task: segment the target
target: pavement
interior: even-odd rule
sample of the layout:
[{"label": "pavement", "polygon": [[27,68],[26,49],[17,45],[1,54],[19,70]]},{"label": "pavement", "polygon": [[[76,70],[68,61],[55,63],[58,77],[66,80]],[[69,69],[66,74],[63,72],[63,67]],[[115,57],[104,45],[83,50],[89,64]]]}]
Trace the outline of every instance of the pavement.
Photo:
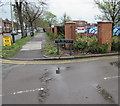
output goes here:
[{"label": "pavement", "polygon": [[21,48],[21,50],[16,53],[12,58],[26,59],[37,58],[42,58],[43,57],[42,50],[44,43],[45,45],[46,39],[45,33],[39,33],[35,36]]}]

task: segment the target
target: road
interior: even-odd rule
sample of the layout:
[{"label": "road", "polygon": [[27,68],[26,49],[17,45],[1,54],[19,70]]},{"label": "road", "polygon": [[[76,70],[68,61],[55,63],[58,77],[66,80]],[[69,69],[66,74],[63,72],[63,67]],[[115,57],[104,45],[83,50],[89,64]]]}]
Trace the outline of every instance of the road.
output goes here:
[{"label": "road", "polygon": [[3,92],[2,96],[3,104],[114,104],[118,103],[118,68],[117,64],[118,62],[118,58],[117,56],[114,56],[110,57],[104,57],[85,59],[72,60],[60,61],[31,61],[9,60],[2,60],[3,64],[3,70],[2,74],[3,80],[2,79],[3,85]]}]

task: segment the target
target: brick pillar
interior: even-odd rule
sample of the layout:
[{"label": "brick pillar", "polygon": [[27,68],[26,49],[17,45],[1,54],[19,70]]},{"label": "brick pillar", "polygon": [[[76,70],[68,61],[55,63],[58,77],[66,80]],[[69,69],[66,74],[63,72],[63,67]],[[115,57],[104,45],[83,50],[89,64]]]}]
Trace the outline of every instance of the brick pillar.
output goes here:
[{"label": "brick pillar", "polygon": [[[76,39],[75,28],[75,22],[67,22],[65,25],[65,39],[74,39],[75,40]],[[66,44],[66,48],[69,48],[69,44]]]},{"label": "brick pillar", "polygon": [[57,26],[54,26],[54,34],[56,38],[57,35]]},{"label": "brick pillar", "polygon": [[112,22],[98,22],[98,36],[99,44],[103,44],[110,43],[110,45],[108,49],[110,51],[111,51],[111,47],[112,37]]},{"label": "brick pillar", "polygon": [[65,25],[65,39],[74,39],[75,40],[76,39],[75,30],[75,22],[67,22]]}]

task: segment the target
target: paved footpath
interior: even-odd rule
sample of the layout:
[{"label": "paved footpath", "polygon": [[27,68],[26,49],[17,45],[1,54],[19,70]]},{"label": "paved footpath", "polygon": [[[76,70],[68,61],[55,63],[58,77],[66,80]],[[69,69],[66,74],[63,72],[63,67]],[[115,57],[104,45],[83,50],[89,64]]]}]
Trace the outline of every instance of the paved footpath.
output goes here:
[{"label": "paved footpath", "polygon": [[16,53],[13,57],[14,58],[22,58],[26,59],[30,58],[28,59],[33,58],[42,58],[43,57],[42,50],[43,47],[46,41],[46,37],[45,33],[38,33],[35,37],[34,35],[34,39],[33,37],[29,42],[25,43],[27,44],[23,46],[21,50]]}]

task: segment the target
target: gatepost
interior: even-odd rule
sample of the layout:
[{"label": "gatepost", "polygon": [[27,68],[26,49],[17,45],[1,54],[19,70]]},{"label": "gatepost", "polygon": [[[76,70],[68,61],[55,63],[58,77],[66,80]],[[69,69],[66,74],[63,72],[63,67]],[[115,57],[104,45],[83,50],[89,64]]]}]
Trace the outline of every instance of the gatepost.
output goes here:
[{"label": "gatepost", "polygon": [[56,38],[57,34],[57,26],[54,26],[54,35]]},{"label": "gatepost", "polygon": [[112,22],[98,22],[98,34],[99,46],[101,44],[105,44],[110,43],[109,48],[108,46],[108,51],[111,51],[111,47],[112,37]]},{"label": "gatepost", "polygon": [[[75,22],[66,22],[65,27],[65,39],[74,39],[75,40],[76,39],[75,28]],[[70,45],[66,44],[66,48],[69,48],[69,46]]]}]

